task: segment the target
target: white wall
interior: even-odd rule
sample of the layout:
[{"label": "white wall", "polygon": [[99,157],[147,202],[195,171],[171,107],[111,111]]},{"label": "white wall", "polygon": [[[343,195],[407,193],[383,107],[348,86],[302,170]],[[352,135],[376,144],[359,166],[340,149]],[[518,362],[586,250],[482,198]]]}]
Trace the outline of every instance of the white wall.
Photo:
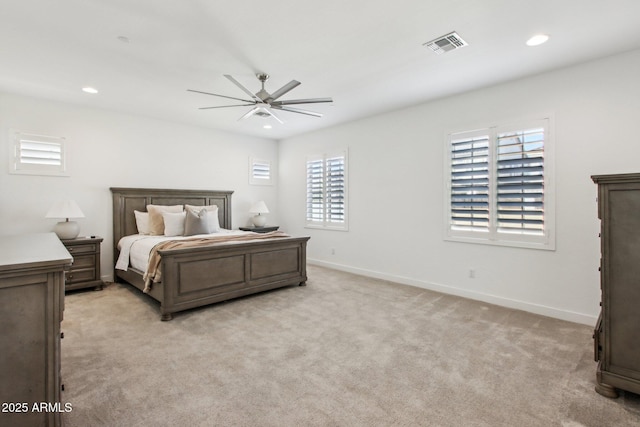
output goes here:
[{"label": "white wall", "polygon": [[[105,238],[102,247],[102,274],[105,279],[113,278],[112,203],[109,187],[134,187],[227,190],[234,190],[232,201],[232,223],[234,228],[249,224],[248,209],[252,203],[262,198],[271,209],[269,223],[277,223],[277,186],[256,186],[248,184],[249,156],[272,160],[277,171],[278,145],[272,140],[248,137],[130,115],[8,94],[0,92],[0,221],[0,236],[34,232],[50,231],[57,220],[44,218],[51,205],[59,199],[72,198],[78,203],[86,218],[77,220],[81,227],[81,235],[97,235]],[[9,174],[9,164],[11,144],[9,134],[11,129],[66,138],[69,177],[30,176]]]},{"label": "white wall", "polygon": [[[281,224],[291,233],[310,235],[308,255],[310,262],[473,298],[587,324],[594,324],[599,312],[599,225],[596,208],[596,187],[589,177],[593,174],[637,172],[640,168],[640,50],[428,103],[403,110],[284,140],[280,144],[279,208]],[[443,241],[444,194],[443,155],[445,134],[450,131],[502,123],[547,113],[552,113],[555,121],[556,189],[556,251],[548,251],[499,247]],[[344,146],[349,148],[349,232],[304,229],[305,189],[305,156]],[[469,278],[469,269],[475,269],[476,278]]]}]

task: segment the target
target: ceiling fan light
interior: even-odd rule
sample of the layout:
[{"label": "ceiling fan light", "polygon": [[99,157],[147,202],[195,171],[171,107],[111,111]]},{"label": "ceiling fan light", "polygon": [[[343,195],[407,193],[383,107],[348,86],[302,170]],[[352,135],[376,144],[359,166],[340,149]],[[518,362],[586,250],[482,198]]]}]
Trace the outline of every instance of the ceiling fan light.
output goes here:
[{"label": "ceiling fan light", "polygon": [[544,34],[537,34],[528,39],[526,43],[528,47],[529,46],[537,46],[542,44],[548,41],[549,37],[548,35]]}]

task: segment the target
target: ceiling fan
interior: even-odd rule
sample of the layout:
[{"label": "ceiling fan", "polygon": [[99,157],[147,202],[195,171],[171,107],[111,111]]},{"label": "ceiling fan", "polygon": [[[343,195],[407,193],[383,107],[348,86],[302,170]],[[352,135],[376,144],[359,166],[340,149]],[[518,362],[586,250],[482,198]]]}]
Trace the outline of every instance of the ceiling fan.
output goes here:
[{"label": "ceiling fan", "polygon": [[290,107],[290,105],[321,103],[332,103],[332,98],[320,98],[285,100],[278,99],[302,83],[298,81],[293,80],[271,94],[265,90],[264,85],[270,76],[261,72],[255,75],[262,84],[261,90],[254,94],[230,75],[223,75],[240,89],[252,99],[244,99],[201,91],[197,90],[187,89],[188,91],[198,93],[220,97],[244,102],[244,104],[240,104],[206,107],[201,107],[202,110],[206,109],[225,108],[243,106],[252,106],[254,107],[238,120],[242,120],[253,115],[264,117],[272,117],[280,123],[284,123],[272,110],[276,110],[308,115],[316,117],[322,117],[321,113]]}]

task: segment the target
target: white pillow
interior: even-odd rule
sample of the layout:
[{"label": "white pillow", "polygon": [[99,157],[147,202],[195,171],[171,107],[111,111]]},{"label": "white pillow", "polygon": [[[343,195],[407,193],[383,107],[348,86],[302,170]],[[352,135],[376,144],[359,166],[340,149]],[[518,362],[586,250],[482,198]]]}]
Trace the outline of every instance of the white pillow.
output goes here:
[{"label": "white pillow", "polygon": [[184,211],[177,213],[170,213],[166,212],[162,213],[164,224],[164,236],[180,236],[184,235],[185,218],[186,214]]},{"label": "white pillow", "polygon": [[149,214],[149,235],[164,235],[164,225],[163,220],[162,213],[169,212],[176,213],[184,211],[182,205],[147,205],[146,207]]},{"label": "white pillow", "polygon": [[209,217],[209,233],[216,233],[220,231],[219,219],[217,210],[215,211],[211,211],[209,209],[207,213]]},{"label": "white pillow", "polygon": [[139,234],[148,235],[149,233],[149,216],[148,212],[143,212],[135,210],[134,211],[137,229]]}]

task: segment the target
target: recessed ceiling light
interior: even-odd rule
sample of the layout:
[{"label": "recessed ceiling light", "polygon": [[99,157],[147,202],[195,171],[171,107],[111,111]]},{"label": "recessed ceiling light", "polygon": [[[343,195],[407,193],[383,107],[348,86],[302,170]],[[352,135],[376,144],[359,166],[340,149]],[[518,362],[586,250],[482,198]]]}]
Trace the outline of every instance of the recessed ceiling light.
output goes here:
[{"label": "recessed ceiling light", "polygon": [[265,129],[272,129],[272,125],[267,124],[262,127]]},{"label": "recessed ceiling light", "polygon": [[526,44],[529,46],[537,46],[542,44],[548,41],[549,37],[548,35],[544,34],[537,34],[539,35],[534,35],[534,36],[527,40]]},{"label": "recessed ceiling light", "polygon": [[83,91],[87,93],[93,94],[97,94],[98,92],[98,90],[92,87],[83,87],[82,90]]}]

